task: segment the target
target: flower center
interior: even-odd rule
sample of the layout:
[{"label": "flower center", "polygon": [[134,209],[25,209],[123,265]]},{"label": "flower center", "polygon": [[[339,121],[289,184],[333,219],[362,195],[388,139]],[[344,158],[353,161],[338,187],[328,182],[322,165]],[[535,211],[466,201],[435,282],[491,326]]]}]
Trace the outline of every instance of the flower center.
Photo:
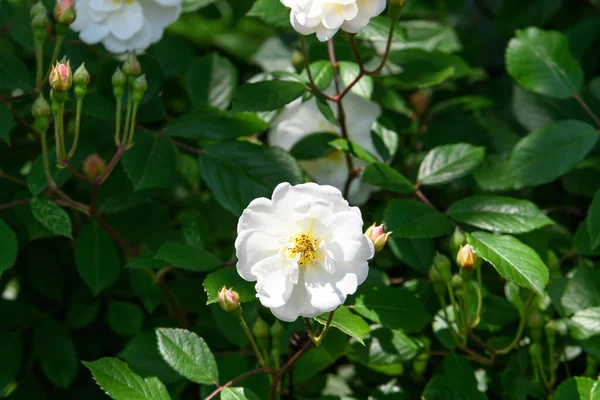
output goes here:
[{"label": "flower center", "polygon": [[135,0],[113,0],[113,3],[116,4],[127,4],[125,3],[129,4],[133,4]]},{"label": "flower center", "polygon": [[301,266],[314,263],[317,259],[321,258],[318,254],[318,239],[306,234],[299,234],[289,239],[290,245],[286,252],[286,256],[290,258],[295,258],[299,256],[298,265]]}]

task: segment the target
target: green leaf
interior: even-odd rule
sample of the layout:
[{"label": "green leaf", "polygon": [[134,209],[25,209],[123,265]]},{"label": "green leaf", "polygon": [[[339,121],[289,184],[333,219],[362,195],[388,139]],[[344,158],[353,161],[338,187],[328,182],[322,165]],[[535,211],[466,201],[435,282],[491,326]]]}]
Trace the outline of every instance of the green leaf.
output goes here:
[{"label": "green leaf", "polygon": [[175,148],[166,138],[147,134],[137,134],[135,140],[135,144],[131,149],[127,151],[123,157],[123,163],[125,170],[135,189],[137,190],[168,186],[173,180],[177,171],[177,152]]},{"label": "green leaf", "polygon": [[[593,200],[588,209],[587,226],[588,231],[590,239],[590,242],[592,249],[597,248],[600,244],[600,189],[595,194]],[[0,266],[0,272],[2,269]]]},{"label": "green leaf", "polygon": [[412,183],[396,170],[388,165],[381,163],[373,163],[368,165],[364,171],[362,177],[362,182],[365,183],[377,186],[382,189],[389,190],[402,194],[413,194],[416,190]]},{"label": "green leaf", "polygon": [[21,367],[23,359],[24,347],[22,335],[17,332],[0,332],[0,359],[3,361],[0,364],[0,391],[3,391],[5,387],[13,382],[17,375]]},{"label": "green leaf", "polygon": [[561,383],[551,399],[556,400],[597,400],[591,397],[592,392],[595,382],[594,380],[586,377],[572,377]]},{"label": "green leaf", "polygon": [[[43,157],[40,155],[36,160],[33,165],[27,176],[27,182],[30,192],[35,195],[38,194],[48,187],[48,182],[44,170]],[[71,177],[71,173],[67,168],[61,169],[56,166],[56,153],[53,148],[48,150],[48,158],[50,173],[54,181],[58,187],[63,186],[67,180]]]},{"label": "green leaf", "polygon": [[[354,62],[344,61],[339,61],[339,75],[344,87],[349,86],[358,76],[360,72],[360,68],[358,64]],[[368,100],[371,98],[374,86],[372,77],[364,75],[351,89],[351,92]]]},{"label": "green leaf", "polygon": [[80,329],[84,327],[88,326],[94,321],[100,310],[101,304],[100,302],[94,302],[92,303],[76,303],[69,305],[66,316],[65,322],[67,329]]},{"label": "green leaf", "polygon": [[10,145],[10,133],[16,124],[12,115],[10,111],[7,107],[0,107],[0,138],[6,143]]},{"label": "green leaf", "polygon": [[294,381],[299,383],[307,380],[313,377],[332,364],[345,353],[347,346],[347,336],[339,330],[330,330],[321,344],[318,348],[312,348],[301,357],[294,365]]},{"label": "green leaf", "polygon": [[370,335],[365,340],[365,345],[361,346],[356,343],[351,343],[351,352],[347,355],[351,361],[357,361],[373,370],[387,375],[396,376],[401,375],[404,369],[403,363],[412,360],[418,353],[421,349],[420,344],[406,335],[402,330],[392,330],[379,326],[374,328]]},{"label": "green leaf", "polygon": [[129,269],[128,272],[129,283],[132,291],[141,301],[148,312],[151,313],[163,302],[163,298],[161,294],[160,289],[154,282],[154,275],[141,269]]},{"label": "green leaf", "polygon": [[348,153],[357,158],[368,163],[374,163],[378,162],[377,158],[371,154],[361,146],[356,143],[342,138],[338,138],[330,142],[329,145],[337,149]]},{"label": "green leaf", "polygon": [[253,301],[256,299],[256,293],[254,287],[254,283],[246,281],[240,277],[235,268],[231,267],[232,268],[223,268],[208,274],[204,280],[203,285],[207,295],[207,304],[212,304],[218,302],[218,293],[224,286],[228,288],[232,288],[239,294],[241,303]]},{"label": "green leaf", "polygon": [[577,311],[569,320],[569,329],[572,337],[577,340],[585,340],[597,335],[600,335],[600,307],[593,307]]},{"label": "green leaf", "polygon": [[8,224],[7,224],[0,218],[0,276],[7,270],[13,266],[17,258],[18,250],[18,244],[17,237]]},{"label": "green leaf", "polygon": [[420,166],[417,181],[425,185],[435,185],[450,182],[468,174],[483,161],[485,154],[485,148],[473,146],[468,144],[460,143],[459,144],[445,145],[437,147],[430,151],[425,157]]},{"label": "green leaf", "polygon": [[[315,84],[320,91],[325,91],[330,85],[332,81],[333,77],[333,69],[330,62],[325,60],[320,60],[314,62],[310,64],[310,68],[311,74]],[[308,75],[306,69],[304,69],[301,76],[308,82]]]},{"label": "green leaf", "polygon": [[491,155],[484,160],[473,172],[473,176],[479,187],[484,191],[494,192],[499,191],[516,190],[521,189],[523,185],[516,176],[515,173],[511,167],[509,160],[501,157]]},{"label": "green leaf", "polygon": [[166,124],[165,133],[169,136],[177,137],[187,139],[197,139],[216,140],[231,139],[243,136],[247,136],[262,132],[268,125],[255,115],[249,113],[235,114],[213,110],[200,112],[194,111],[185,115]]},{"label": "green leaf", "polygon": [[32,212],[37,221],[41,223],[45,228],[58,235],[64,236],[68,238],[72,238],[72,226],[70,217],[60,206],[48,200],[41,198],[34,198],[31,200],[30,207]]},{"label": "green leaf", "polygon": [[[354,338],[359,342],[364,345],[364,341],[363,340],[364,336],[368,334],[370,330],[369,326],[363,318],[354,314],[345,307],[341,306],[335,310],[331,324],[331,326],[335,327]],[[329,317],[329,313],[325,313],[316,318],[317,321],[323,325],[326,324]]]},{"label": "green leaf", "polygon": [[471,74],[472,70],[463,59],[455,55],[451,55],[436,51],[426,51],[415,48],[392,51],[389,56],[389,60],[401,68],[401,72],[393,76],[385,79],[386,84],[392,87],[403,89],[407,89],[424,88],[438,85],[451,78],[459,78]]},{"label": "green leaf", "polygon": [[289,13],[285,6],[278,0],[257,0],[247,14],[248,16],[257,17],[272,25],[285,28],[289,28]]},{"label": "green leaf", "polygon": [[[397,26],[406,36],[405,40],[394,41],[391,48],[395,49],[394,45],[399,48],[417,48],[428,51],[439,51],[445,53],[454,53],[462,50],[462,46],[459,38],[452,26],[429,20],[410,20],[406,21],[398,21]],[[389,26],[389,22],[386,17],[386,25]],[[386,34],[384,41],[388,38]],[[369,25],[371,27],[372,19]]]},{"label": "green leaf", "polygon": [[156,258],[164,261],[174,266],[192,271],[203,272],[211,271],[216,269],[221,265],[221,261],[210,253],[203,249],[198,247],[179,243],[165,243],[160,248]]},{"label": "green leaf", "polygon": [[531,133],[519,141],[511,153],[510,163],[512,168],[522,183],[530,185],[539,185],[553,181],[566,173],[592,150],[598,141],[598,134],[593,126],[579,121],[571,120],[553,123]]},{"label": "green leaf", "polygon": [[116,281],[119,276],[121,263],[117,249],[110,236],[94,221],[85,225],[75,243],[75,261],[77,266],[78,272],[81,277],[96,295]]},{"label": "green leaf", "polygon": [[34,350],[39,361],[44,374],[52,384],[61,388],[65,389],[69,388],[76,378],[78,373],[79,361],[75,347],[66,329],[49,318],[45,318],[34,328],[33,339]]},{"label": "green leaf", "polygon": [[298,82],[278,80],[270,80],[251,83],[247,83],[239,87],[234,94],[232,111],[236,112],[251,111],[269,111],[278,109],[289,103],[304,94],[306,90],[306,86]]},{"label": "green leaf", "polygon": [[156,330],[159,351],[166,362],[181,375],[196,383],[209,385],[218,383],[218,371],[215,359],[205,341],[192,332],[181,329],[160,328]]},{"label": "green leaf", "polygon": [[452,227],[447,217],[432,207],[414,200],[402,199],[395,199],[390,201],[385,211],[385,218],[387,229],[392,232],[392,237],[415,238],[429,238],[442,236],[450,231]]},{"label": "green leaf", "polygon": [[508,197],[500,196],[483,195],[481,196],[475,196],[463,199],[451,205],[448,210],[449,216],[454,220],[494,232],[510,233],[514,234],[532,231],[553,223],[553,221],[541,212],[535,204],[526,200],[519,200]]},{"label": "green leaf", "polygon": [[125,268],[136,268],[156,270],[169,266],[167,262],[157,259],[155,254],[148,254],[142,255],[132,259],[126,264]]},{"label": "green leaf", "polygon": [[260,197],[271,197],[274,188],[281,182],[288,182],[293,185],[303,182],[301,169],[293,158],[281,149],[241,142],[226,142],[207,146],[199,157],[199,164],[202,177],[212,191],[215,197],[223,207],[236,215],[240,215],[245,207],[254,199]]},{"label": "green leaf", "polygon": [[581,265],[576,269],[573,277],[569,279],[565,287],[560,300],[565,313],[569,315],[588,308],[600,307],[600,270],[592,268],[586,265]]},{"label": "green leaf", "polygon": [[549,278],[549,274],[548,269],[535,251],[512,236],[507,236],[495,235],[483,232],[475,232],[471,234],[466,234],[468,242],[473,248],[474,252],[480,257],[492,264],[501,276],[513,283],[517,285],[531,290],[542,296],[544,295],[544,289],[548,282]]},{"label": "green leaf", "polygon": [[432,263],[435,252],[434,244],[432,239],[405,239],[390,237],[388,240],[388,244],[392,252],[396,258],[405,263],[412,268],[423,273],[427,273]]},{"label": "green leaf", "polygon": [[561,32],[545,31],[532,27],[517,31],[516,36],[509,42],[506,54],[506,64],[509,74],[522,86],[528,90],[541,94],[562,99],[567,98],[579,91],[583,81],[583,71],[581,67],[571,54],[567,38]]},{"label": "green leaf", "polygon": [[142,377],[155,377],[165,384],[180,382],[184,379],[167,364],[160,354],[157,344],[156,331],[152,329],[140,333],[136,335],[127,342],[125,347],[116,355],[127,363],[134,372]]},{"label": "green leaf", "polygon": [[32,88],[33,80],[26,65],[20,59],[10,56],[4,55],[0,55],[0,89],[5,89],[9,90],[18,89],[25,91]]},{"label": "green leaf", "polygon": [[260,400],[260,397],[248,389],[241,387],[225,387],[221,392],[221,400]]},{"label": "green leaf", "polygon": [[209,233],[209,228],[208,223],[204,217],[198,211],[189,211],[182,214],[181,219],[180,217],[184,237],[187,244],[193,246],[204,247],[205,241]]},{"label": "green leaf", "polygon": [[353,310],[362,316],[374,322],[391,329],[402,329],[406,332],[417,332],[421,330],[431,322],[432,317],[421,302],[413,293],[404,288],[390,287],[373,287],[360,296],[358,296],[354,305],[348,306]]},{"label": "green leaf", "polygon": [[107,321],[112,331],[121,336],[132,336],[140,332],[142,328],[144,318],[144,314],[140,306],[132,302],[120,301],[112,301],[108,304]]},{"label": "green leaf", "polygon": [[323,133],[316,133],[308,135],[303,138],[296,143],[288,153],[298,160],[306,160],[324,157],[336,150],[328,144],[340,137],[338,134],[325,132]]},{"label": "green leaf", "polygon": [[156,378],[143,378],[132,372],[127,364],[115,358],[103,358],[93,362],[82,362],[92,373],[96,382],[113,400],[171,400],[166,387]]},{"label": "green leaf", "polygon": [[225,110],[230,104],[237,82],[237,72],[235,68],[228,59],[215,53],[200,58],[194,59],[191,64],[188,76],[188,90],[193,106],[197,108],[203,108],[210,106]]}]

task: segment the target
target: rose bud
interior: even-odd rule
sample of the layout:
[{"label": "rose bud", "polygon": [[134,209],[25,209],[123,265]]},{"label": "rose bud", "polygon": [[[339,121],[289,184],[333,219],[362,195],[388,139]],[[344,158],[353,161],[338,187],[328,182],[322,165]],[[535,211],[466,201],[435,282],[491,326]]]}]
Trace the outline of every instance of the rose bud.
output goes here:
[{"label": "rose bud", "polygon": [[218,293],[218,302],[222,309],[228,312],[232,312],[237,310],[240,306],[240,299],[238,293],[232,289],[228,289],[224,286]]}]

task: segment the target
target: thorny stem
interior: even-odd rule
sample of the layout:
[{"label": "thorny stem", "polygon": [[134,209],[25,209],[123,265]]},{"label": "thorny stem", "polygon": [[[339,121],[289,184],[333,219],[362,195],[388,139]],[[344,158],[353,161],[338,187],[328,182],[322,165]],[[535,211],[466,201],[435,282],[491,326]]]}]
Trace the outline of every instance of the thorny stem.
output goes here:
[{"label": "thorny stem", "polygon": [[77,100],[76,111],[76,116],[75,131],[74,140],[72,144],[71,149],[68,154],[67,159],[71,159],[74,156],[78,142],[79,138],[80,130],[81,117],[83,98],[78,98]]},{"label": "thorny stem", "polygon": [[31,199],[23,199],[25,200],[20,200],[5,204],[1,205],[0,206],[0,210],[3,210],[12,208],[17,206],[26,204],[30,203]]},{"label": "thorny stem", "polygon": [[205,398],[205,400],[209,400],[212,399],[220,393],[223,389],[234,385],[240,381],[248,377],[261,373],[267,372],[265,368],[259,368],[247,372],[231,380],[223,385],[218,387],[218,388]]},{"label": "thorny stem", "polygon": [[127,143],[127,148],[130,148],[132,145],[135,132],[135,126],[136,128],[135,122],[136,120],[138,107],[139,103],[134,101],[132,114],[130,126],[128,130],[129,130],[129,137]]},{"label": "thorny stem", "polygon": [[57,163],[62,163],[66,158],[65,151],[64,128],[64,103],[59,102],[57,109],[57,116],[55,122],[55,126],[57,130],[59,142],[56,143],[57,149]]},{"label": "thorny stem", "polygon": [[594,121],[597,125],[599,128],[600,126],[600,118],[593,112],[580,95],[579,93],[575,92],[572,96],[582,107]]},{"label": "thorny stem", "polygon": [[36,88],[41,88],[43,80],[43,42],[36,39],[34,43],[34,48],[36,64]]},{"label": "thorny stem", "polygon": [[245,333],[248,338],[252,348],[259,362],[262,367],[266,367],[266,363],[262,353],[257,344],[252,333],[249,328],[242,314],[241,310],[239,310],[239,321]]},{"label": "thorny stem", "polygon": [[116,121],[115,130],[115,134],[114,139],[117,146],[120,146],[120,136],[121,120],[121,116],[122,100],[123,96],[121,96],[116,98],[116,115],[115,117]]}]

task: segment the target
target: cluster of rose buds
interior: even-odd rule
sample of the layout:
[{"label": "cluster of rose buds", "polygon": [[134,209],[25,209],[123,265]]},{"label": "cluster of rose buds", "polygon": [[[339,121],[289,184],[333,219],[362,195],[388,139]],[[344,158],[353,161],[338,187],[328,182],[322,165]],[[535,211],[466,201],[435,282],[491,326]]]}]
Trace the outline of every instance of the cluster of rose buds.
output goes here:
[{"label": "cluster of rose buds", "polygon": [[371,240],[374,246],[375,251],[378,252],[382,250],[385,246],[387,242],[389,235],[393,232],[385,232],[383,225],[377,225],[374,223],[365,231],[365,235]]}]

